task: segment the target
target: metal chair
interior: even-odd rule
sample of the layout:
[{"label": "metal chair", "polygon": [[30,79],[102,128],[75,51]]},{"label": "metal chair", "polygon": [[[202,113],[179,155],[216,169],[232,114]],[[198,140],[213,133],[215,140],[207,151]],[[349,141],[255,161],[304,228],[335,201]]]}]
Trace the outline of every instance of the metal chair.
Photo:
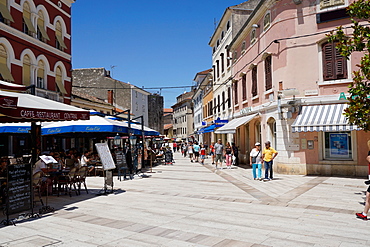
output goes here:
[{"label": "metal chair", "polygon": [[43,207],[44,205],[41,195],[41,190],[42,182],[43,172],[42,171],[36,172],[33,176],[33,207],[37,201],[35,200],[35,193],[37,193],[39,199],[38,201],[42,203],[41,204]]},{"label": "metal chair", "polygon": [[59,191],[64,190],[66,194],[68,192],[70,196],[72,196],[71,194],[72,190],[72,186],[73,186],[76,193],[76,195],[78,195],[78,191],[76,187],[76,186],[78,171],[76,167],[73,167],[66,176],[60,177],[59,177],[57,182],[58,184],[58,197],[59,195]]}]

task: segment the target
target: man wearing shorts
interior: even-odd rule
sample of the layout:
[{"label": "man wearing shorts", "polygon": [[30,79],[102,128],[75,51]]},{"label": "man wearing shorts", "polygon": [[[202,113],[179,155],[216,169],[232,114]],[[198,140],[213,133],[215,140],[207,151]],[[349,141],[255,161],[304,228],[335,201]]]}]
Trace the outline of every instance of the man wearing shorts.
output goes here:
[{"label": "man wearing shorts", "polygon": [[216,170],[218,166],[218,162],[220,162],[220,167],[222,170],[223,155],[224,151],[224,147],[221,141],[221,139],[218,139],[218,141],[214,146],[216,158],[215,159]]},{"label": "man wearing shorts", "polygon": [[[365,184],[369,185],[369,186],[366,193],[365,206],[364,211],[361,213],[356,213],[357,218],[359,218],[364,220],[368,220],[367,215],[369,211],[370,207],[370,180],[366,181],[365,180]],[[369,150],[368,154],[367,158],[366,158],[370,165],[370,152]]]},{"label": "man wearing shorts", "polygon": [[195,162],[199,162],[199,155],[200,147],[196,141],[193,146],[194,156],[194,158]]}]

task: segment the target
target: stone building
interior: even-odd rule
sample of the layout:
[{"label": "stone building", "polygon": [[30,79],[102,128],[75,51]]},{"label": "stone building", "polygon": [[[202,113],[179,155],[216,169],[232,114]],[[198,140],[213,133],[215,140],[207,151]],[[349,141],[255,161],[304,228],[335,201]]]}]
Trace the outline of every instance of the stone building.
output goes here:
[{"label": "stone building", "polygon": [[162,134],[164,134],[164,129],[163,122],[164,124],[163,115],[163,111],[164,101],[163,96],[157,94],[153,94],[148,96],[148,122],[148,127],[156,130]]},{"label": "stone building", "polygon": [[144,125],[163,133],[163,97],[158,95],[153,95],[145,90],[131,84],[127,83],[111,78],[110,71],[108,71],[103,68],[86,68],[84,69],[76,69],[72,71],[73,85],[73,93],[77,92],[87,94],[104,100],[109,103],[112,103],[116,109],[116,112],[121,112],[129,109],[131,110],[132,118],[143,116],[144,120]]},{"label": "stone building", "polygon": [[177,103],[174,105],[172,107],[174,111],[174,122],[173,127],[174,137],[178,138],[185,139],[193,135],[194,130],[193,117],[193,110],[192,99],[194,92],[192,91],[190,92],[186,92],[182,94],[177,97]]}]

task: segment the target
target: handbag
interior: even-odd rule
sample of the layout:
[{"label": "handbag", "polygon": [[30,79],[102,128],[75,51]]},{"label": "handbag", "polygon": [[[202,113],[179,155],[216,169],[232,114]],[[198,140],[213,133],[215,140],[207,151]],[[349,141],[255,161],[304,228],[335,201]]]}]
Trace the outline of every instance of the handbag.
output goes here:
[{"label": "handbag", "polygon": [[260,150],[256,156],[252,156],[252,164],[255,164],[258,156],[260,152]]}]

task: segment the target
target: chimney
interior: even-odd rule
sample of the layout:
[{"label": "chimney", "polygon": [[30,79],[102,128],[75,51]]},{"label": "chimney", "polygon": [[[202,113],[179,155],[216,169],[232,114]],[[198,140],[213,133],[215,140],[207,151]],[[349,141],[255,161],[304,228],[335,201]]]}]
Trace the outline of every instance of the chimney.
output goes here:
[{"label": "chimney", "polygon": [[114,101],[113,103],[114,99],[113,90],[108,90],[108,103],[112,105],[113,105]]}]

